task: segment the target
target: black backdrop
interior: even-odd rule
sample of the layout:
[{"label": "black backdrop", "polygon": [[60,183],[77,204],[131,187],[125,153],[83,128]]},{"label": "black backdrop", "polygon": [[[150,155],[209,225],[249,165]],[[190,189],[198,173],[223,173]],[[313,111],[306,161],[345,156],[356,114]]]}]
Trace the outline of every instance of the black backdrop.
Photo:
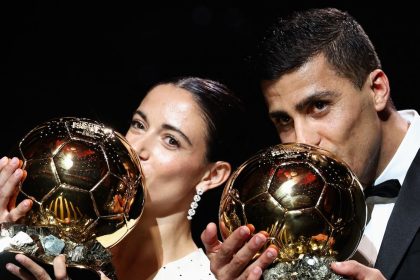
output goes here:
[{"label": "black backdrop", "polygon": [[61,116],[78,116],[98,119],[122,132],[126,131],[131,114],[138,104],[146,89],[155,82],[171,76],[186,75],[196,75],[219,80],[227,84],[242,97],[248,107],[250,119],[256,122],[249,122],[250,138],[254,151],[276,142],[274,131],[265,115],[265,109],[256,85],[246,70],[245,57],[250,54],[262,29],[276,15],[285,14],[293,10],[314,7],[332,6],[349,11],[360,22],[372,39],[382,60],[384,70],[390,78],[393,98],[398,109],[407,108],[420,109],[416,85],[419,56],[419,17],[416,9],[400,1],[392,4],[372,3],[368,6],[354,1],[249,1],[231,2],[174,1],[170,2],[156,1],[149,3],[140,0],[136,5],[117,2],[34,1],[30,2],[4,1],[0,5],[1,54],[0,63],[0,155],[8,155],[10,150],[30,128],[48,119]]}]

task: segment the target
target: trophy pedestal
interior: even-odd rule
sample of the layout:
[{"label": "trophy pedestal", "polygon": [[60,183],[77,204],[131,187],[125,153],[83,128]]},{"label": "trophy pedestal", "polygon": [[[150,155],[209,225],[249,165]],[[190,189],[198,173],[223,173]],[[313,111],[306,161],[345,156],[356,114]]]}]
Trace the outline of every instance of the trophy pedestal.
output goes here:
[{"label": "trophy pedestal", "polygon": [[15,255],[19,253],[23,254],[31,258],[46,270],[54,280],[53,264],[53,259],[60,254],[66,255],[67,269],[68,276],[72,279],[85,279],[100,280],[100,275],[97,271],[101,270],[111,279],[117,279],[111,263],[111,256],[108,250],[95,240],[80,244],[64,239],[60,238],[55,228],[50,226],[30,226],[22,224],[2,223],[0,226],[0,279],[5,280],[10,280],[19,279],[6,270],[5,265],[10,262],[22,267],[15,259]]},{"label": "trophy pedestal", "polygon": [[341,276],[334,273],[330,268],[331,262],[336,261],[331,257],[304,256],[296,261],[288,262],[279,262],[273,265],[264,271],[263,278],[265,280],[342,280],[346,279]]}]

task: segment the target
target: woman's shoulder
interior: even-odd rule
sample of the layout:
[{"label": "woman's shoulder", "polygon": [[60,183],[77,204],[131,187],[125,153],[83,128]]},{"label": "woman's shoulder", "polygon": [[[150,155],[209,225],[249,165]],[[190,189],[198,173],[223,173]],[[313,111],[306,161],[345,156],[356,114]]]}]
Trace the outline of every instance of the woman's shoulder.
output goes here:
[{"label": "woman's shoulder", "polygon": [[201,248],[187,255],[182,258],[167,264],[161,268],[153,280],[179,279],[188,280],[216,280],[215,276],[211,273],[210,268],[210,264],[209,260]]}]

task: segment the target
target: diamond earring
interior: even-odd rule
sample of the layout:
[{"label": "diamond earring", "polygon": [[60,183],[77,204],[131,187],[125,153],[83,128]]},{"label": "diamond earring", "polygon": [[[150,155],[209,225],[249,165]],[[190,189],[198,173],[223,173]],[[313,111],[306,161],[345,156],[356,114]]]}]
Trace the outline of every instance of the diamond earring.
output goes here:
[{"label": "diamond earring", "polygon": [[204,191],[202,187],[198,187],[196,191],[196,195],[194,195],[193,201],[190,205],[190,209],[188,210],[188,214],[187,218],[188,220],[192,220],[192,218],[195,214],[196,212],[195,210],[198,206],[198,201],[202,200],[201,199],[201,195],[205,192]]}]

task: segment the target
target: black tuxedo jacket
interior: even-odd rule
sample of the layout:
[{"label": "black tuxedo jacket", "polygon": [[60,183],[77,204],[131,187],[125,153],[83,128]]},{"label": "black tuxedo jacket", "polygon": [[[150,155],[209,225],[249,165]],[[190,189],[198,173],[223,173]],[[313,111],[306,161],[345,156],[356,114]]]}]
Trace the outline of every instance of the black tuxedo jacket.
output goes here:
[{"label": "black tuxedo jacket", "polygon": [[384,275],[388,279],[408,280],[409,279],[420,279],[420,149],[409,169],[388,222],[375,265]]}]

